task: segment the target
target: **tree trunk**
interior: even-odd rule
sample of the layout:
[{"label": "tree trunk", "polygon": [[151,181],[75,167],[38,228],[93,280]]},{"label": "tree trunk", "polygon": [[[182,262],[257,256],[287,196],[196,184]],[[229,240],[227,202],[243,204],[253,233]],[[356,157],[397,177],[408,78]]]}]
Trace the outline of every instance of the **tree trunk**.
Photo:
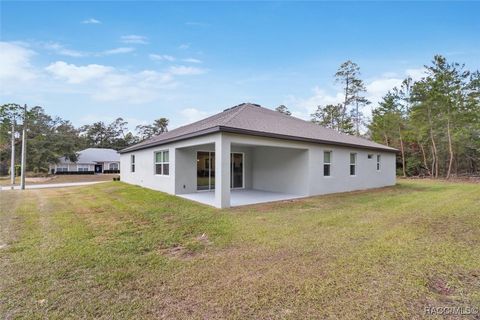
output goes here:
[{"label": "tree trunk", "polygon": [[431,115],[431,110],[429,105],[428,108],[428,116],[430,133],[430,137],[432,145],[432,158],[433,156],[432,163],[432,170],[434,173],[434,178],[438,178],[439,171],[438,160],[438,155],[436,146],[434,138],[433,131]]},{"label": "tree trunk", "polygon": [[345,114],[346,116],[347,108],[348,94],[350,78],[349,80],[348,75],[345,82],[345,96],[343,109],[341,117],[341,125],[342,129],[344,128]]},{"label": "tree trunk", "polygon": [[429,176],[431,176],[431,172],[428,166],[427,161],[425,150],[423,144],[422,145],[419,141],[419,145],[422,153],[423,158],[423,162],[425,167],[427,171]]},{"label": "tree trunk", "polygon": [[447,122],[447,133],[448,137],[449,153],[449,162],[447,174],[446,179],[449,179],[451,174],[451,170],[453,161],[453,153],[451,136],[450,129],[450,118],[448,115]]},{"label": "tree trunk", "polygon": [[399,128],[399,135],[401,151],[402,161],[402,167],[403,177],[406,177],[405,158],[404,146],[401,131],[400,126]]}]

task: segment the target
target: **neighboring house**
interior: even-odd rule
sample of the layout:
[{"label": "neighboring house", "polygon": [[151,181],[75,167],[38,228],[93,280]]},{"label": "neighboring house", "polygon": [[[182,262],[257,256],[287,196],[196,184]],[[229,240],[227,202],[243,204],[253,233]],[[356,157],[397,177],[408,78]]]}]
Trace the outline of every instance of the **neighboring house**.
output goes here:
[{"label": "neighboring house", "polygon": [[120,151],[121,155],[121,181],[161,191],[222,208],[238,205],[289,199],[337,192],[341,192],[394,185],[396,177],[396,149],[358,137],[348,135],[253,104],[240,104],[203,120],[166,132]]},{"label": "neighboring house", "polygon": [[58,163],[49,165],[50,173],[76,172],[81,173],[91,172],[96,173],[118,173],[120,169],[120,155],[115,149],[95,148],[89,148],[78,152],[77,162],[73,162],[63,157],[59,158]]}]

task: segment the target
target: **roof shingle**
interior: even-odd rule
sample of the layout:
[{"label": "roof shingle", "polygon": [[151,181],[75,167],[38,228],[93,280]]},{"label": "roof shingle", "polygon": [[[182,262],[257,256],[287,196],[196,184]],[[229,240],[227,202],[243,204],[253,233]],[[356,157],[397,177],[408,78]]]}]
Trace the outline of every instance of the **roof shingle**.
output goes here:
[{"label": "roof shingle", "polygon": [[206,134],[219,131],[228,132],[233,132],[292,140],[308,141],[327,144],[353,146],[362,148],[377,149],[387,151],[396,152],[396,149],[359,137],[340,133],[334,130],[269,109],[260,106],[255,104],[243,103],[207,118],[175,129],[165,133],[156,136],[124,149],[120,151],[122,153],[147,148]]}]

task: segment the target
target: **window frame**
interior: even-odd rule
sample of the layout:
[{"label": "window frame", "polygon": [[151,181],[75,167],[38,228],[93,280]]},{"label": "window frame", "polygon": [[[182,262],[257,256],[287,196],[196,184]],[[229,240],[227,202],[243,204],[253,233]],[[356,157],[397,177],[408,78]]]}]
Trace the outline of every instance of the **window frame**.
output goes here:
[{"label": "window frame", "polygon": [[[109,163],[109,170],[119,170],[119,164],[116,162],[111,162],[113,163]],[[112,165],[113,165],[117,168],[113,169],[112,169]]]},{"label": "window frame", "polygon": [[381,171],[381,154],[377,154],[376,157],[376,170],[377,172]]},{"label": "window frame", "polygon": [[[324,150],[323,155],[323,177],[331,177],[332,175],[332,161],[333,151],[331,150]],[[328,153],[329,153],[329,162],[325,162],[325,154]],[[325,175],[325,169],[327,165],[328,167],[328,175]]]},{"label": "window frame", "polygon": [[136,159],[135,154],[131,154],[130,157],[130,171],[131,173],[135,173],[136,165]]},{"label": "window frame", "polygon": [[[351,152],[349,155],[349,172],[352,177],[356,176],[357,170],[356,172],[357,162],[357,153]],[[354,156],[353,159],[353,164],[352,161],[352,155]],[[353,175],[352,172],[352,166],[353,168]]]},{"label": "window frame", "polygon": [[[164,149],[166,150],[162,150],[156,151],[154,153],[154,174],[158,176],[169,176],[170,168],[170,163],[169,159],[170,159],[169,153],[169,149]],[[164,166],[168,164],[168,172],[166,175],[164,172]],[[161,157],[161,161],[157,161],[157,154],[162,154]],[[157,173],[157,165],[160,165],[160,173]],[[165,154],[168,154],[168,161],[165,161]]]}]

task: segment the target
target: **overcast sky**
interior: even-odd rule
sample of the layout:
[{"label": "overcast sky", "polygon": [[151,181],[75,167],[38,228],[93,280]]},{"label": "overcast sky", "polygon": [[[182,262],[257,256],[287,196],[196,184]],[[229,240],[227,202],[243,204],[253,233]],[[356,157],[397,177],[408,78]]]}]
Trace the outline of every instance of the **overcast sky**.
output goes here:
[{"label": "overcast sky", "polygon": [[9,2],[1,1],[0,85],[0,101],[43,106],[48,113],[70,120],[77,125],[123,117],[134,127],[160,117],[170,118],[171,128],[191,122],[243,102],[257,103],[270,108],[285,104],[295,115],[306,119],[318,104],[341,102],[341,95],[332,75],[343,61],[350,59],[359,64],[368,90],[368,97],[375,103],[389,89],[398,84],[408,75],[418,79],[422,73],[422,66],[430,62],[434,54],[443,54],[451,61],[464,62],[469,69],[480,69],[480,2],[367,3],[349,2],[333,3],[313,2],[179,3],[139,2]]}]

